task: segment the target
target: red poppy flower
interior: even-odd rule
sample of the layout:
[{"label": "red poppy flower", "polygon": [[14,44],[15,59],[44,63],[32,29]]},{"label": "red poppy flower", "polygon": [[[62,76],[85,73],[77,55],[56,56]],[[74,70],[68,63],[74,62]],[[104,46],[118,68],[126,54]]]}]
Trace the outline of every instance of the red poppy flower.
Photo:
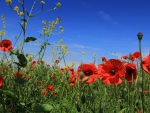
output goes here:
[{"label": "red poppy flower", "polygon": [[43,82],[41,81],[39,81],[39,84],[43,84]]},{"label": "red poppy flower", "polygon": [[70,78],[73,80],[76,80],[76,76],[74,70],[72,70],[70,74]]},{"label": "red poppy flower", "polygon": [[[88,64],[81,64],[78,68],[77,73],[79,76],[78,75],[78,80],[81,81],[86,77],[88,77],[88,80],[85,82],[83,83],[88,84],[95,82],[98,77],[98,72],[96,66],[92,63]],[[80,77],[80,73],[83,72],[83,77]]]},{"label": "red poppy flower", "polygon": [[148,90],[142,90],[144,91],[141,93],[146,94],[148,93]]},{"label": "red poppy flower", "polygon": [[136,53],[135,51],[132,55],[136,58],[140,59],[140,52],[138,50]]},{"label": "red poppy flower", "polygon": [[106,60],[105,64],[99,65],[98,67],[98,71],[99,77],[102,81],[104,83],[109,85],[120,84],[122,83],[122,78],[120,78],[124,76],[126,71],[125,72],[125,67],[124,65],[120,60],[116,59],[111,59],[107,61]]},{"label": "red poppy flower", "polygon": [[48,91],[46,89],[42,89],[41,92],[44,96],[48,95]]},{"label": "red poppy flower", "polygon": [[31,80],[32,77],[31,76],[27,76],[28,80]]},{"label": "red poppy flower", "polygon": [[51,78],[54,78],[55,76],[54,72],[51,76]]},{"label": "red poppy flower", "polygon": [[2,86],[3,82],[3,78],[0,74],[0,88]]},{"label": "red poppy flower", "polygon": [[142,110],[140,109],[139,108],[138,113],[142,113]]},{"label": "red poppy flower", "polygon": [[55,63],[57,64],[61,61],[58,60],[56,60]]},{"label": "red poppy flower", "polygon": [[123,56],[122,57],[122,58],[127,59],[129,57],[125,55]]},{"label": "red poppy flower", "polygon": [[4,51],[2,52],[7,52],[11,50],[12,48],[12,42],[10,40],[4,39],[6,40],[2,40],[0,43],[0,50]]},{"label": "red poppy flower", "polygon": [[131,82],[133,81],[131,80],[135,81],[137,77],[137,74],[136,65],[131,63],[129,63],[125,65],[126,70],[125,79],[126,81]]},{"label": "red poppy flower", "polygon": [[143,58],[142,62],[142,66],[143,70],[149,74],[150,74],[150,53],[149,55],[144,58]]},{"label": "red poppy flower", "polygon": [[108,60],[104,57],[102,57],[102,61],[105,62]]},{"label": "red poppy flower", "polygon": [[53,91],[54,91],[54,89],[52,85],[50,83],[47,87],[48,90]]},{"label": "red poppy flower", "polygon": [[54,97],[57,97],[58,95],[58,93],[54,93]]},{"label": "red poppy flower", "polygon": [[133,62],[135,59],[136,58],[132,55],[134,54],[130,54],[129,59]]},{"label": "red poppy flower", "polygon": [[31,65],[34,66],[37,64],[37,61],[32,61]]},{"label": "red poppy flower", "polygon": [[16,73],[15,72],[14,77],[23,77],[24,75],[20,73]]},{"label": "red poppy flower", "polygon": [[75,81],[76,83],[76,79],[73,79],[69,81],[69,83],[70,87],[74,87],[76,85]]}]

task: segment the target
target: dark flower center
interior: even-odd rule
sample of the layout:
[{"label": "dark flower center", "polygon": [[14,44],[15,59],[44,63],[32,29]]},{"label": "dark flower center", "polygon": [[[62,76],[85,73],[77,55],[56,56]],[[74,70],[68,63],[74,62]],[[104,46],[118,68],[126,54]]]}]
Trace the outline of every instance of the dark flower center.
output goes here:
[{"label": "dark flower center", "polygon": [[9,45],[7,44],[5,44],[6,49]]},{"label": "dark flower center", "polygon": [[93,73],[90,71],[86,71],[85,74],[87,76],[89,76]]},{"label": "dark flower center", "polygon": [[132,69],[128,69],[127,72],[128,74],[132,74],[133,72],[133,70]]},{"label": "dark flower center", "polygon": [[115,73],[117,72],[113,69],[114,70],[110,70],[110,74],[113,75],[117,74]]}]

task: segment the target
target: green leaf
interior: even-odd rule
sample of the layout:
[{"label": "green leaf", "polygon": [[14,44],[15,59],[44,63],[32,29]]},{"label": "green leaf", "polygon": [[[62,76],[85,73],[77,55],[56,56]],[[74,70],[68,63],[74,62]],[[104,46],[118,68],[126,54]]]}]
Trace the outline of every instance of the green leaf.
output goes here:
[{"label": "green leaf", "polygon": [[26,67],[27,63],[27,60],[23,54],[18,54],[17,57],[19,61],[19,65],[22,67]]},{"label": "green leaf", "polygon": [[12,91],[8,90],[2,90],[2,92],[5,96],[9,96],[15,98],[16,98],[16,96]]},{"label": "green leaf", "polygon": [[23,41],[25,42],[29,42],[37,40],[36,38],[32,37],[28,37]]},{"label": "green leaf", "polygon": [[10,55],[14,54],[17,55],[19,54],[19,51],[17,50],[10,50]]},{"label": "green leaf", "polygon": [[20,105],[25,106],[25,103],[24,102],[20,102]]},{"label": "green leaf", "polygon": [[123,112],[127,109],[125,108],[123,109],[118,113],[125,113]]},{"label": "green leaf", "polygon": [[27,22],[27,20],[25,19],[21,19],[22,22]]},{"label": "green leaf", "polygon": [[49,104],[41,104],[34,106],[34,110],[37,112],[38,112],[51,111],[53,108],[53,106]]}]

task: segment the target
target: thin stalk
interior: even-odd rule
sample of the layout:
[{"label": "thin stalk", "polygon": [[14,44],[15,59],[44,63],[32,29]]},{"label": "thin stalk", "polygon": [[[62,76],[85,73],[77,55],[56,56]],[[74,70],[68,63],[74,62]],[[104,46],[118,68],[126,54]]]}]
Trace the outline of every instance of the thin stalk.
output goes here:
[{"label": "thin stalk", "polygon": [[[139,44],[140,56],[140,64],[142,77],[142,91],[144,90],[144,73],[142,67],[142,60],[141,47],[141,40],[139,40]],[[144,97],[143,93],[141,91],[142,104],[142,113],[144,113]]]}]

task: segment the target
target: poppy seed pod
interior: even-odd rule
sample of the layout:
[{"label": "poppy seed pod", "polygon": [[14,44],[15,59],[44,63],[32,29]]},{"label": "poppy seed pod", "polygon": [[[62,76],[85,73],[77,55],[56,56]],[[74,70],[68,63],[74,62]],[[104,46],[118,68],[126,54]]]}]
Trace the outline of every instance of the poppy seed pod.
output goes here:
[{"label": "poppy seed pod", "polygon": [[140,31],[137,35],[138,39],[141,40],[143,36],[143,35]]}]

